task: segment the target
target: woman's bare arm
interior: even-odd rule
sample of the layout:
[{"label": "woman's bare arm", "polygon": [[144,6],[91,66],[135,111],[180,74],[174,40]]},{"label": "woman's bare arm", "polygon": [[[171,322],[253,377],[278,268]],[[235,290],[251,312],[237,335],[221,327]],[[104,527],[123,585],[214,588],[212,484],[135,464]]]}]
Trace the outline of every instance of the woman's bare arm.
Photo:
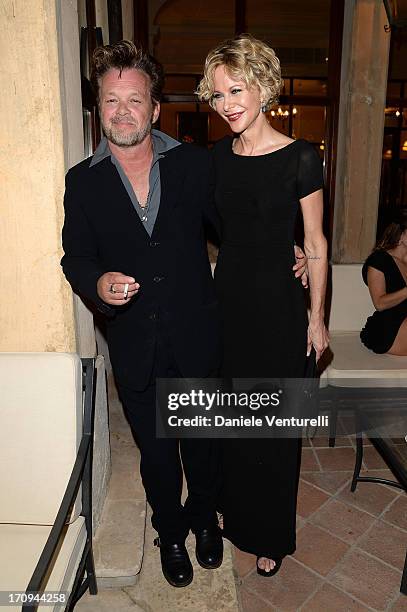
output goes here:
[{"label": "woman's bare arm", "polygon": [[328,345],[329,337],[324,322],[324,309],[327,273],[327,243],[322,229],[323,207],[323,196],[322,189],[300,199],[304,223],[304,249],[308,259],[308,268],[311,304],[311,309],[308,333],[308,353],[314,345],[318,359]]},{"label": "woman's bare arm", "polygon": [[397,291],[390,293],[386,293],[386,285],[384,273],[370,266],[369,265],[367,275],[367,281],[369,290],[375,309],[379,311],[383,311],[398,305],[403,301],[407,299],[407,286]]}]

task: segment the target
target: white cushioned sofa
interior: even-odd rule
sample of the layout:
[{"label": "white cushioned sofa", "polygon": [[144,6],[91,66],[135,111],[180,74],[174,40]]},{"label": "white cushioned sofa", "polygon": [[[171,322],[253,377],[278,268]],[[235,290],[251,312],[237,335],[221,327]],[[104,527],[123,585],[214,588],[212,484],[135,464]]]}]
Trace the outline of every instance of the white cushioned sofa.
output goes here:
[{"label": "white cushioned sofa", "polygon": [[[92,527],[90,476],[91,472],[93,421],[93,360],[81,360],[77,355],[65,353],[0,353],[0,576],[0,591],[45,591],[47,599],[50,591],[67,592],[66,601],[55,601],[55,605],[39,605],[38,610],[70,610],[86,589],[96,592],[91,541]],[[19,609],[26,609],[21,601]]]},{"label": "white cushioned sofa", "polygon": [[370,378],[373,386],[380,385],[385,387],[387,381],[399,380],[399,386],[407,386],[407,357],[402,357],[376,354],[365,347],[359,338],[359,334],[366,321],[367,317],[375,311],[367,286],[363,283],[360,264],[331,265],[332,281],[332,293],[329,318],[330,348],[332,355],[332,359],[322,377],[333,386],[353,384],[350,380],[354,379],[354,385],[358,386],[361,378],[366,386]]}]

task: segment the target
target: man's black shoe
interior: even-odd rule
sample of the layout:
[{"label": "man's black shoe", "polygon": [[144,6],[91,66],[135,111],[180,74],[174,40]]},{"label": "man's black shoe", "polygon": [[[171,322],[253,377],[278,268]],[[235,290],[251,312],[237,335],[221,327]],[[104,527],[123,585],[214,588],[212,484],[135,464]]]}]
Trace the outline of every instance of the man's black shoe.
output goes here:
[{"label": "man's black shoe", "polygon": [[170,584],[175,587],[184,587],[190,584],[193,579],[193,568],[187,551],[184,543],[178,544],[167,544],[161,543],[159,538],[154,539],[154,545],[159,546],[163,575]]},{"label": "man's black shoe", "polygon": [[196,557],[199,564],[206,569],[216,569],[222,564],[223,556],[223,542],[221,532],[218,526],[212,526],[212,527],[195,532],[196,542]]}]

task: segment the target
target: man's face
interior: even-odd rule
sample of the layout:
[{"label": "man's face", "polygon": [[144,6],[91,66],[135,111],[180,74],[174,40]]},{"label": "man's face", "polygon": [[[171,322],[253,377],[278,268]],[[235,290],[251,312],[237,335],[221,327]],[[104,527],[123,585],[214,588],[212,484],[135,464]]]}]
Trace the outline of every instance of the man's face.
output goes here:
[{"label": "man's face", "polygon": [[121,72],[117,69],[111,69],[101,78],[100,87],[99,112],[103,129],[109,141],[118,146],[125,147],[133,146],[141,143],[150,132],[152,124],[156,121],[159,115],[160,108],[159,103],[153,106],[150,93],[150,77],[142,71],[135,69],[126,69]]}]

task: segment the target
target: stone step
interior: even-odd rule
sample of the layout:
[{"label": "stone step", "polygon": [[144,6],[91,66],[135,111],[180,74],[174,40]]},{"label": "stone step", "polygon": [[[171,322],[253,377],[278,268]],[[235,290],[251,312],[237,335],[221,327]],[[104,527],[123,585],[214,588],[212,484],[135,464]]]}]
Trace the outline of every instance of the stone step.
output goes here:
[{"label": "stone step", "polygon": [[112,471],[100,524],[94,537],[94,553],[96,573],[100,587],[116,587],[135,584],[142,563],[146,517],[146,499],[140,476],[140,455],[123,412],[122,407],[116,394],[111,390],[109,401],[109,419]]},{"label": "stone step", "polygon": [[148,505],[147,513],[145,547],[142,568],[136,586],[126,587],[122,590],[127,593],[130,599],[143,610],[150,612],[239,612],[237,591],[233,569],[231,545],[228,541],[224,540],[224,558],[222,566],[215,570],[207,570],[200,567],[195,558],[195,538],[191,533],[186,542],[188,550],[194,570],[194,579],[190,586],[182,588],[175,588],[168,584],[161,571],[159,548],[151,545],[156,534],[151,525],[150,517],[151,511]]}]

